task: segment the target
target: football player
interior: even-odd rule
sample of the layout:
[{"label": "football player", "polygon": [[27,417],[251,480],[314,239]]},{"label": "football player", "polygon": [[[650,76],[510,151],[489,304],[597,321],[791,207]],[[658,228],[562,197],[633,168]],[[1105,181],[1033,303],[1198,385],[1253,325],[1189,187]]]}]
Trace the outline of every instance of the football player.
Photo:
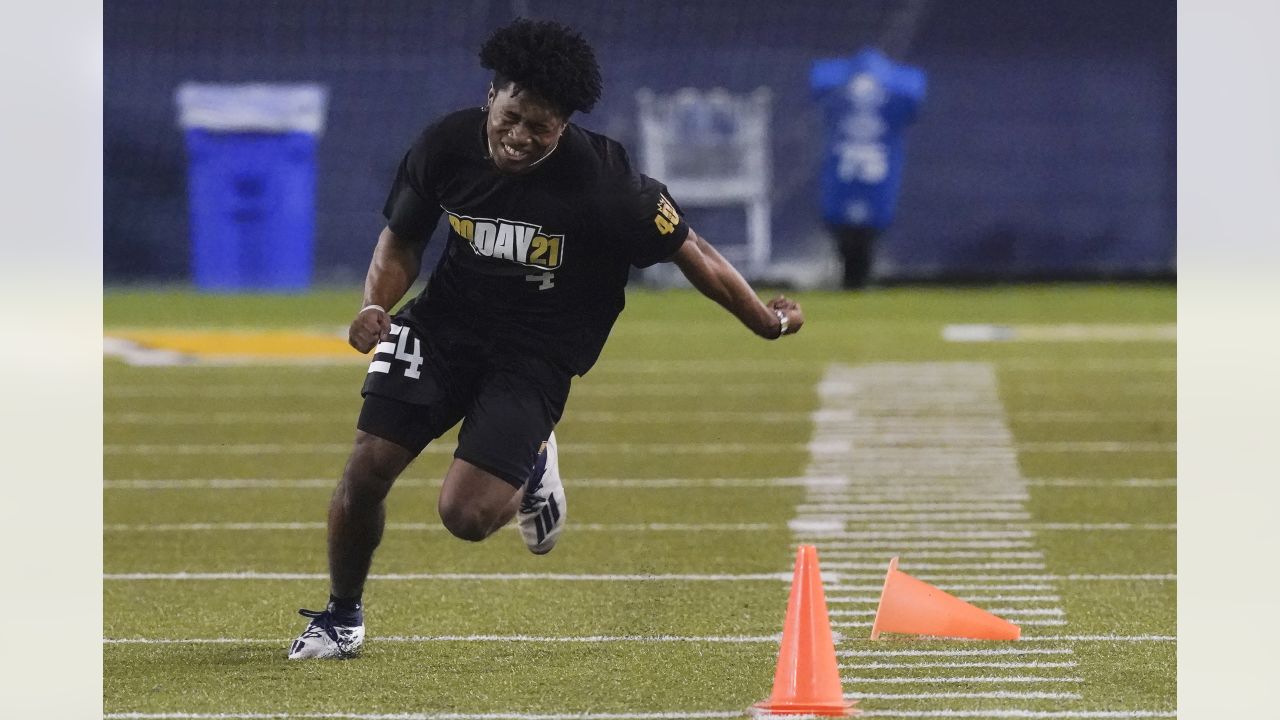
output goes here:
[{"label": "football player", "polygon": [[[349,342],[359,352],[375,351],[365,381],[354,446],[328,508],[328,550],[332,594],[324,611],[299,611],[311,621],[289,650],[290,659],[345,657],[357,653],[365,638],[361,595],[385,522],[385,498],[397,477],[430,442],[461,421],[458,443],[437,500],[444,527],[461,539],[480,542],[516,517],[527,548],[538,555],[551,551],[565,523],[567,507],[553,431],[562,414],[573,377],[592,368],[623,305],[630,268],[673,261],[693,285],[763,339],[797,333],[805,320],[799,304],[782,296],[764,304],[737,271],[688,225],[662,183],[637,172],[620,143],[570,123],[573,113],[590,111],[601,94],[601,76],[592,48],[577,32],[554,22],[518,20],[494,32],[481,47],[480,61],[493,74],[483,104],[446,115],[425,129],[403,157],[383,210],[388,221],[376,244],[365,283],[363,305],[350,324]],[[418,277],[425,242],[443,215],[448,222],[447,246],[424,291],[393,316],[388,313]]]}]

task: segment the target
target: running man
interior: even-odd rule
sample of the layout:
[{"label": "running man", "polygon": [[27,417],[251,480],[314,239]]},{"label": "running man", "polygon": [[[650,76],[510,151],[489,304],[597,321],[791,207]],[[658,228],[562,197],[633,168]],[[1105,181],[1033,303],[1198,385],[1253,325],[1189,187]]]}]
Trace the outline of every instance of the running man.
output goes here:
[{"label": "running man", "polygon": [[[551,551],[564,525],[567,511],[553,430],[560,419],[573,376],[585,374],[595,362],[621,309],[630,268],[672,261],[701,293],[723,306],[756,335],[770,339],[797,332],[805,320],[798,304],[781,296],[763,304],[739,273],[686,223],[664,185],[635,171],[621,144],[568,122],[573,112],[589,112],[601,94],[601,75],[592,49],[577,32],[553,22],[518,20],[494,32],[480,48],[481,65],[494,73],[484,106],[451,113],[428,127],[404,156],[383,211],[387,221],[373,252],[361,308],[350,325],[349,342],[359,352],[375,351],[362,392],[364,399],[353,448],[329,506],[327,543],[332,590],[326,610],[299,612],[311,621],[289,650],[289,659],[348,657],[358,652],[365,636],[361,595],[385,522],[385,498],[397,477],[430,442],[461,421],[458,445],[438,496],[442,524],[459,539],[480,542],[516,517],[527,548],[538,555]],[[418,278],[424,246],[442,214],[449,224],[447,246],[424,291],[391,317],[388,313]]]}]

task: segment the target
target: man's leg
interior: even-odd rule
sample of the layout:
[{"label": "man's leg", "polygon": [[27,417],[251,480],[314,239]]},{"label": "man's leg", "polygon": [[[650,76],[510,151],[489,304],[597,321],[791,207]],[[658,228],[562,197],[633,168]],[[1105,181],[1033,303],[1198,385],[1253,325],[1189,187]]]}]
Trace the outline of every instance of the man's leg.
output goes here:
[{"label": "man's leg", "polygon": [[514,516],[520,504],[521,494],[516,486],[494,474],[460,458],[455,458],[446,475],[438,500],[438,510],[444,526],[458,538],[474,542],[481,541],[507,524]]},{"label": "man's leg", "polygon": [[564,525],[566,506],[564,489],[559,474],[555,436],[552,432],[547,442],[543,443],[536,460],[524,478],[501,477],[461,458],[455,458],[446,477],[439,499],[438,508],[444,525],[458,538],[475,542],[481,541],[507,524],[518,514],[523,537],[530,551],[540,555],[549,552],[553,548]]},{"label": "man's leg", "polygon": [[411,451],[388,440],[357,430],[355,444],[340,481],[331,498],[328,515],[328,552],[331,580],[331,594],[337,598],[352,599],[361,597],[373,554],[380,542],[385,522],[385,499],[396,479],[415,457]]},{"label": "man's leg", "polygon": [[340,658],[352,656],[360,650],[364,637],[364,624],[361,597],[374,552],[380,541],[385,521],[385,498],[395,480],[417,454],[405,447],[357,429],[355,443],[341,479],[331,498],[329,510],[328,543],[331,584],[330,601],[323,611],[300,610],[300,614],[312,620],[290,648],[288,659]]}]

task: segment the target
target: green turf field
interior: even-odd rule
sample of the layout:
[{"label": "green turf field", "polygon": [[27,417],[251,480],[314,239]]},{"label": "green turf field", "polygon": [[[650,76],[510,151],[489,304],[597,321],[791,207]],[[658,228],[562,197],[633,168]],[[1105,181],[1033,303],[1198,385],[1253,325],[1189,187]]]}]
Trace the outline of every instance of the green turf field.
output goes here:
[{"label": "green turf field", "polygon": [[[324,525],[327,499],[351,441],[365,367],[362,361],[137,367],[111,357],[104,361],[104,710],[108,717],[628,718],[733,717],[770,694],[796,544],[818,545],[845,692],[871,717],[1167,717],[1175,715],[1176,347],[1145,332],[1175,323],[1173,287],[1063,287],[992,289],[892,289],[859,294],[797,293],[808,318],[802,334],[775,343],[758,340],[714,304],[686,291],[634,291],[600,362],[574,389],[558,432],[570,523],[553,554],[532,557],[512,530],[475,545],[454,539],[439,527],[434,495],[453,447],[450,433],[412,465],[389,499],[388,528],[366,591],[368,641],[360,659],[288,663],[285,648],[305,624],[295,609],[321,607],[326,599]],[[107,291],[106,334],[125,329],[302,329],[341,334],[360,296],[353,290],[278,297]],[[903,569],[1022,625],[1023,639],[1015,642],[944,641],[903,636],[867,640],[885,566],[897,554]],[[1106,340],[1065,339],[984,343],[944,341],[944,325],[971,324],[1113,327]]]}]

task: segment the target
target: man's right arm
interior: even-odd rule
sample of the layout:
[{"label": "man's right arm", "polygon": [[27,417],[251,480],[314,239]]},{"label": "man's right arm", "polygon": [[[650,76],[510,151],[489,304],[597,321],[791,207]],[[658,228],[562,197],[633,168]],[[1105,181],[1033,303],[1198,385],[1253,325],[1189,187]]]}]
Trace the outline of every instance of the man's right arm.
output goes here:
[{"label": "man's right arm", "polygon": [[349,344],[361,353],[368,353],[390,330],[389,310],[406,294],[419,274],[425,242],[421,241],[416,242],[400,238],[388,227],[384,227],[377,242],[366,278],[361,309],[352,322],[349,329]]}]

